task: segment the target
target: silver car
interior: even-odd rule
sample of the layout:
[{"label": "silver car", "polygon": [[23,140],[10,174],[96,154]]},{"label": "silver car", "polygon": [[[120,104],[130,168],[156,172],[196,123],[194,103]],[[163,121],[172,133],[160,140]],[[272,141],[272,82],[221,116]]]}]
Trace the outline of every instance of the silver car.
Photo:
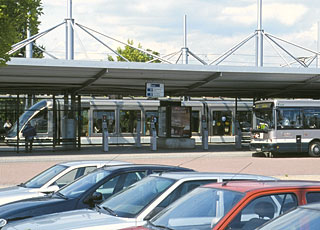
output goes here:
[{"label": "silver car", "polygon": [[60,163],[53,166],[42,172],[34,177],[28,181],[19,185],[0,189],[0,205],[23,199],[42,196],[56,191],[65,185],[73,181],[81,176],[86,174],[92,171],[105,165],[109,165],[130,164],[122,161],[89,161],[73,161]]},{"label": "silver car", "polygon": [[275,178],[256,175],[224,173],[176,172],[175,172],[173,173],[166,173],[154,174],[147,177],[112,196],[99,205],[94,209],[84,209],[58,213],[31,218],[12,222],[4,226],[1,230],[34,230],[38,229],[55,230],[76,230],[93,230],[97,229],[102,230],[112,230],[124,228],[132,226],[141,226],[149,219],[171,203],[190,191],[199,186],[207,183],[220,182],[234,180],[275,180]]}]

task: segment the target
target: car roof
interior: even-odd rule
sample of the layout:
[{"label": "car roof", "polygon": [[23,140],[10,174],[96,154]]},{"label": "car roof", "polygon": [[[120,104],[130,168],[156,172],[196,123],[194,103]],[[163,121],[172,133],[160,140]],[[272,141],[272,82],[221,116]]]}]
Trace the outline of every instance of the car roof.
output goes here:
[{"label": "car roof", "polygon": [[155,164],[124,164],[122,165],[118,165],[106,166],[102,168],[105,170],[112,171],[116,170],[127,169],[133,168],[132,169],[146,168],[147,169],[162,170],[160,171],[170,170],[189,171],[195,171],[192,169],[176,166],[165,165]]},{"label": "car roof", "polygon": [[315,202],[317,203],[311,203],[306,205],[300,206],[299,207],[299,208],[310,209],[316,210],[320,211],[320,202]]},{"label": "car roof", "polygon": [[203,186],[206,187],[231,190],[241,192],[246,192],[262,190],[282,189],[289,188],[302,188],[315,187],[320,189],[320,181],[314,181],[292,180],[279,180],[273,181],[270,180],[266,181],[233,181],[227,182],[210,184]]},{"label": "car roof", "polygon": [[89,165],[95,165],[99,166],[108,165],[112,165],[127,164],[131,164],[131,163],[123,161],[107,160],[83,160],[79,161],[70,161],[59,163],[59,165],[61,165],[69,167]]},{"label": "car roof", "polygon": [[164,173],[153,175],[151,176],[157,176],[162,177],[179,180],[189,178],[198,178],[202,177],[206,178],[212,177],[219,178],[223,178],[233,180],[248,180],[252,179],[257,180],[277,180],[277,178],[266,176],[250,174],[237,174],[233,173],[215,172],[164,172]]}]

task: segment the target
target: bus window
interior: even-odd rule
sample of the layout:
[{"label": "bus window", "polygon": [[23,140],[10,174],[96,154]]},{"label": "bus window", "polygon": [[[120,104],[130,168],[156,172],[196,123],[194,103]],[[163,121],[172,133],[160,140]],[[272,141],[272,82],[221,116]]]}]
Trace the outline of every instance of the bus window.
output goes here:
[{"label": "bus window", "polygon": [[200,133],[200,127],[199,123],[200,125],[199,111],[192,111],[191,120],[192,118],[191,123],[191,131],[196,133]]},{"label": "bus window", "polygon": [[112,110],[94,110],[93,113],[93,133],[102,133],[102,116],[105,115],[107,116],[107,120],[108,132],[110,133],[114,133],[115,131],[115,112]]},{"label": "bus window", "polygon": [[120,132],[123,133],[136,133],[136,129],[137,125],[138,117],[141,118],[141,111],[139,110],[120,110],[120,115],[119,119],[120,127]]},{"label": "bus window", "polygon": [[231,111],[213,111],[212,114],[212,135],[226,136],[230,136],[232,133],[232,115]]},{"label": "bus window", "polygon": [[304,127],[307,129],[320,129],[320,109],[319,109],[313,108],[315,109],[305,109],[304,112]]},{"label": "bus window", "polygon": [[303,128],[302,118],[302,114],[299,108],[293,109],[295,108],[280,108],[277,112],[277,128],[280,129],[299,129]]},{"label": "bus window", "polygon": [[30,120],[30,124],[36,129],[36,133],[38,134],[43,133],[47,133],[48,131],[48,109],[46,108],[42,110],[41,110],[37,115]]},{"label": "bus window", "polygon": [[158,111],[146,111],[145,116],[145,135],[150,136],[151,134],[151,118],[154,117],[156,121],[155,126],[155,127],[157,131],[158,134]]}]

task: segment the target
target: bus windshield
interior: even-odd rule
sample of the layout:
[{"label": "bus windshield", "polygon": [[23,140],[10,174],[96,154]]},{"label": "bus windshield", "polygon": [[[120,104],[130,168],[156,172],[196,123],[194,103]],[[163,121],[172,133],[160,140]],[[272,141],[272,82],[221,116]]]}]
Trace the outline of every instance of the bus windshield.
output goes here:
[{"label": "bus windshield", "polygon": [[[21,129],[27,122],[34,113],[40,110],[46,106],[47,104],[47,103],[46,99],[35,104],[22,114],[19,119],[19,132]],[[7,135],[7,137],[13,137],[17,136],[17,123],[16,121],[10,130]]]},{"label": "bus windshield", "polygon": [[264,108],[262,109],[258,108],[260,109],[255,109],[254,111],[256,118],[256,129],[260,129],[264,130],[265,129],[269,129],[274,128],[273,116],[273,112],[272,108]]}]

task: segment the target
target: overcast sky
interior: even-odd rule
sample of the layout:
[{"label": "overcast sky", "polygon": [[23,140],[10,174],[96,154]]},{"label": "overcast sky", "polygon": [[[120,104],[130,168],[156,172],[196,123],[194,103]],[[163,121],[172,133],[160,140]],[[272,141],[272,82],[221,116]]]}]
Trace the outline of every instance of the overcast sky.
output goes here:
[{"label": "overcast sky", "polygon": [[[254,32],[257,27],[257,0],[127,0],[73,0],[73,16],[75,22],[117,39],[125,42],[129,39],[133,40],[136,46],[139,42],[143,48],[147,48],[157,51],[162,55],[168,54],[180,50],[183,45],[183,17],[187,14],[187,45],[190,50],[208,62],[210,62]],[[317,47],[318,22],[320,18],[320,1],[310,0],[263,0],[263,27],[264,31],[286,40],[316,51]],[[105,60],[110,51],[105,47],[101,45],[78,27],[76,27],[75,40],[75,59]],[[41,23],[40,32],[64,21],[67,16],[67,4],[69,0],[42,0],[44,15],[40,16]],[[65,27],[63,26],[51,32],[39,41],[38,44],[43,44],[49,52],[60,58],[65,58]],[[254,58],[255,52],[254,39],[251,40],[223,63],[229,65],[254,65]],[[268,41],[264,41],[264,65],[280,65],[281,60]],[[296,56],[310,56],[311,54],[293,48],[289,46],[284,46]],[[102,41],[114,49],[122,45],[111,41],[106,38],[99,36]],[[191,58],[190,58],[190,64],[201,64]]]}]

